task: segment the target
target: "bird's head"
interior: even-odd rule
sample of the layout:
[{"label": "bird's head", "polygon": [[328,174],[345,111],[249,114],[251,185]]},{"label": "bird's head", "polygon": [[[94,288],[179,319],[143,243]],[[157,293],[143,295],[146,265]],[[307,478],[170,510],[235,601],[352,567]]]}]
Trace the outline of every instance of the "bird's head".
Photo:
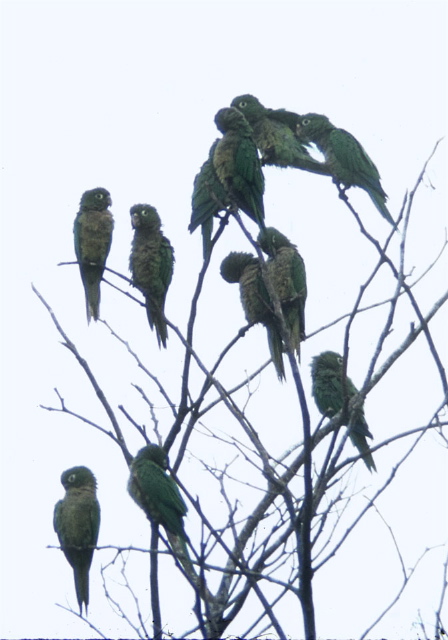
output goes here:
[{"label": "bird's head", "polygon": [[296,134],[299,139],[303,141],[314,141],[315,138],[327,130],[330,130],[334,128],[327,117],[319,114],[310,113],[299,117],[299,120],[296,126]]},{"label": "bird's head", "polygon": [[104,188],[99,187],[91,190],[89,190],[83,193],[80,203],[81,209],[93,210],[98,211],[102,211],[108,208],[112,203],[111,197],[109,191]]},{"label": "bird's head", "polygon": [[283,247],[295,247],[285,235],[273,227],[268,227],[260,231],[257,240],[262,250],[271,257],[275,256],[277,250]]},{"label": "bird's head", "polygon": [[165,470],[168,468],[168,458],[167,454],[163,448],[155,444],[149,444],[139,450],[136,456],[136,459],[140,460],[144,459],[153,462]]},{"label": "bird's head", "polygon": [[234,98],[231,103],[231,107],[238,109],[245,117],[249,124],[253,124],[262,117],[264,116],[267,110],[254,95],[246,94]]},{"label": "bird's head", "polygon": [[258,260],[252,253],[238,252],[232,252],[221,262],[220,271],[222,277],[226,282],[233,283],[238,283],[247,266],[251,265],[258,264]]},{"label": "bird's head", "polygon": [[214,120],[219,131],[224,134],[231,130],[237,130],[248,133],[251,133],[251,128],[242,112],[233,107],[220,109],[216,114]]},{"label": "bird's head", "polygon": [[157,211],[153,206],[146,204],[136,204],[130,208],[131,222],[133,229],[147,228],[153,230],[158,230],[161,226],[161,221]]},{"label": "bird's head", "polygon": [[65,490],[73,488],[78,488],[86,486],[90,486],[96,488],[97,485],[95,477],[91,470],[84,466],[77,466],[64,471],[61,476],[61,482]]}]

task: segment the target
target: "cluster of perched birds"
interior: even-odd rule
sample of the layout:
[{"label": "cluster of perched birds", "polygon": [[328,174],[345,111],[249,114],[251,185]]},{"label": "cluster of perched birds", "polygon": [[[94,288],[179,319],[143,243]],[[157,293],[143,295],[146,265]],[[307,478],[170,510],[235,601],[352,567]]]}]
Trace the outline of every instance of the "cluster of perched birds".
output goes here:
[{"label": "cluster of perched birds", "polygon": [[[259,226],[258,247],[267,257],[265,262],[252,253],[232,252],[221,262],[220,272],[225,281],[239,284],[242,305],[248,324],[262,323],[266,329],[271,357],[279,379],[285,379],[283,356],[285,349],[284,332],[270,294],[273,290],[280,304],[289,339],[288,348],[300,356],[300,344],[305,338],[305,305],[307,294],[305,264],[295,245],[281,232],[265,225],[263,165],[296,168],[332,177],[342,197],[350,186],[356,186],[365,190],[382,216],[396,229],[395,223],[386,205],[387,196],[382,187],[378,170],[359,142],[348,132],[333,125],[326,116],[311,113],[302,116],[284,109],[265,108],[254,95],[237,96],[228,108],[219,109],[214,121],[222,136],[213,142],[208,156],[194,180],[191,219],[188,228],[191,233],[201,226],[204,261],[209,261],[214,243],[213,222],[224,211],[224,218],[241,211]],[[129,263],[133,284],[144,296],[149,326],[155,330],[159,346],[167,347],[167,324],[164,312],[166,296],[173,275],[174,251],[170,241],[163,235],[160,215],[150,204],[135,204],[130,210],[134,235]],[[95,477],[87,467],[76,467],[63,472],[61,480],[66,492],[65,498],[56,505],[54,523],[63,550],[74,571],[77,597],[80,608],[88,606],[88,574],[98,536],[100,516]],[[111,245],[114,222],[110,211],[111,195],[105,188],[96,188],[83,193],[74,226],[75,250],[85,291],[87,319],[99,320],[100,286]],[[162,525],[185,545],[188,539],[182,526],[187,508],[172,477],[166,473],[167,459],[165,451],[156,445],[148,445],[139,452],[132,463],[129,492],[151,521]],[[351,379],[344,375],[343,358],[335,352],[326,351],[312,359],[312,392],[320,413],[329,417],[336,415],[358,392]],[[351,417],[349,436],[370,471],[376,469],[366,438],[372,438],[361,406]],[[317,161],[309,151],[312,142],[324,156],[324,162]]]}]

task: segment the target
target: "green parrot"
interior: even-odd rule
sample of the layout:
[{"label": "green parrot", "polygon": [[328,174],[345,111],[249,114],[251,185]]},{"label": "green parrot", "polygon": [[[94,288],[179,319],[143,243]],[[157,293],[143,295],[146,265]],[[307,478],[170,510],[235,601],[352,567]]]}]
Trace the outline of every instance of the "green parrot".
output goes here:
[{"label": "green parrot", "polygon": [[100,296],[100,284],[103,274],[107,257],[111,246],[114,223],[112,213],[107,209],[112,203],[110,194],[105,188],[95,188],[84,193],[81,198],[79,211],[74,221],[74,237],[75,251],[85,292],[87,319],[89,324],[92,316],[95,321],[99,319]]},{"label": "green parrot", "polygon": [[227,194],[216,173],[213,163],[214,153],[220,139],[217,139],[210,148],[209,157],[204,163],[195,178],[192,197],[192,213],[190,223],[188,229],[192,234],[199,225],[202,225],[203,251],[203,255],[204,261],[209,256],[211,249],[211,239],[213,228],[213,217],[230,205]]},{"label": "green parrot", "polygon": [[286,324],[290,333],[291,348],[297,353],[300,361],[300,344],[305,338],[305,305],[307,294],[306,272],[304,262],[293,243],[284,235],[273,227],[269,227],[259,233],[258,242],[263,251],[270,257],[267,263],[268,274],[279,297]]},{"label": "green parrot", "polygon": [[263,279],[259,260],[250,253],[238,252],[232,252],[222,261],[220,269],[222,278],[228,283],[239,283],[241,301],[247,322],[251,324],[261,323],[266,328],[270,353],[273,362],[279,379],[285,379],[285,372],[282,353],[283,349],[283,343],[277,320],[273,311],[271,301]]},{"label": "green parrot", "polygon": [[77,466],[64,471],[61,476],[61,482],[66,492],[65,497],[55,505],[53,522],[62,550],[73,569],[77,599],[81,616],[84,603],[86,615],[89,602],[89,571],[98,537],[100,524],[100,506],[96,496],[96,479],[92,472],[85,466]]},{"label": "green parrot", "polygon": [[172,279],[174,263],[174,251],[169,241],[161,232],[161,221],[156,209],[148,204],[137,204],[130,208],[132,226],[135,230],[130,257],[130,266],[133,284],[145,295],[147,316],[151,329],[155,327],[159,346],[166,348],[167,328],[164,312],[165,301],[168,289]]},{"label": "green parrot", "polygon": [[216,125],[223,136],[218,142],[213,155],[213,164],[217,175],[225,189],[229,199],[257,223],[260,229],[265,228],[264,218],[265,216],[263,199],[264,189],[264,177],[256,145],[252,137],[252,129],[243,114],[235,108],[223,108],[216,113],[215,120]]},{"label": "green parrot", "polygon": [[187,512],[187,507],[173,478],[165,472],[168,467],[168,460],[166,452],[159,445],[149,444],[138,451],[131,464],[131,473],[128,484],[128,492],[137,504],[142,508],[149,520],[164,527],[166,531],[180,538],[185,542],[188,541],[183,522],[183,518]]},{"label": "green parrot", "polygon": [[380,175],[377,168],[364,149],[352,134],[344,130],[335,127],[326,116],[311,113],[300,117],[296,129],[298,138],[305,142],[313,142],[325,156],[326,162],[330,169],[333,180],[337,185],[342,184],[347,188],[354,186],[364,189],[369,195],[376,208],[387,221],[396,229],[396,225],[386,205],[387,196],[380,183]]},{"label": "green parrot", "polygon": [[[312,392],[317,406],[322,415],[331,417],[338,413],[343,407],[344,401],[344,391],[342,379],[343,371],[343,360],[340,354],[330,351],[326,351],[313,358],[311,366],[312,382]],[[364,414],[363,407],[355,417],[353,425],[350,430],[349,436],[353,445],[357,448],[369,471],[377,470],[366,438],[374,438],[369,430]],[[358,392],[351,379],[346,377],[345,391],[349,400]]]},{"label": "green parrot", "polygon": [[232,100],[231,106],[241,111],[252,128],[254,140],[262,155],[262,162],[266,165],[273,165],[281,167],[294,167],[329,176],[329,170],[326,165],[313,159],[304,145],[296,136],[296,129],[300,116],[296,113],[280,109],[272,109],[264,107],[257,98],[249,94],[238,96]]}]

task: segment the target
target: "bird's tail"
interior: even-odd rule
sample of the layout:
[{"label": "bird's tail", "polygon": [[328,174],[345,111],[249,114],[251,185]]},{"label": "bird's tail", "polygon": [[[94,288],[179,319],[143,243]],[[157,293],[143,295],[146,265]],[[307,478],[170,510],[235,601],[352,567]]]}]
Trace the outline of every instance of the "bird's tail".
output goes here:
[{"label": "bird's tail", "polygon": [[371,438],[372,436],[364,419],[356,422],[350,430],[349,436],[352,443],[362,456],[362,458],[368,469],[372,472],[372,470],[376,471],[376,466],[366,438],[366,436]]},{"label": "bird's tail", "polygon": [[82,614],[82,606],[84,602],[86,615],[88,610],[89,598],[89,568],[85,566],[79,567],[74,567],[74,577],[77,599],[81,616]]},{"label": "bird's tail", "polygon": [[163,306],[161,307],[154,299],[147,295],[146,300],[146,309],[149,325],[153,331],[155,327],[159,348],[162,344],[164,348],[166,348],[167,334],[167,327],[164,314]]},{"label": "bird's tail", "polygon": [[279,380],[282,381],[286,379],[283,357],[283,343],[280,335],[278,331],[275,327],[267,327],[268,340],[269,348],[272,360],[274,364]]},{"label": "bird's tail", "polygon": [[82,278],[85,291],[86,303],[86,311],[88,324],[92,318],[96,321],[99,319],[100,299],[100,284],[103,272],[103,268],[91,265],[83,265],[83,269]]},{"label": "bird's tail", "polygon": [[368,192],[371,198],[377,209],[384,218],[393,226],[395,231],[399,230],[389,211],[385,203],[385,199],[386,197],[377,191],[373,189],[369,188]]}]

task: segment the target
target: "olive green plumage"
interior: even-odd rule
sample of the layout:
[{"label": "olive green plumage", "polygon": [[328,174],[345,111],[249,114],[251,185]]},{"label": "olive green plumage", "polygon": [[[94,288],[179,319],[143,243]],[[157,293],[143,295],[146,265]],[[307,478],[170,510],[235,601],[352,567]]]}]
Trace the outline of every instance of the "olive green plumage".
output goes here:
[{"label": "olive green plumage", "polygon": [[128,484],[129,493],[136,503],[142,508],[149,520],[164,527],[169,532],[187,541],[189,541],[184,529],[183,518],[187,512],[187,507],[173,478],[166,473],[168,462],[167,454],[161,447],[154,444],[150,444],[140,449],[131,464],[131,473]]},{"label": "olive green plumage", "polygon": [[164,313],[165,302],[168,289],[172,279],[174,264],[174,251],[169,241],[161,232],[161,221],[156,209],[149,204],[137,204],[130,208],[131,220],[134,231],[130,261],[130,269],[132,273],[132,283],[145,295],[147,316],[151,329],[155,327],[159,346],[166,348],[167,334],[167,326]]},{"label": "olive green plumage", "polygon": [[264,189],[264,177],[256,145],[252,137],[252,129],[242,113],[234,108],[223,108],[215,115],[215,124],[223,136],[218,142],[213,155],[213,164],[217,175],[227,194],[230,201],[256,222],[262,230],[265,226],[264,219],[265,215],[263,199]]},{"label": "olive green plumage", "polygon": [[296,129],[300,116],[296,113],[280,109],[272,109],[264,107],[256,97],[248,94],[235,97],[232,101],[231,106],[238,109],[245,116],[253,131],[253,138],[262,155],[262,164],[298,168],[321,174],[329,175],[326,165],[313,159],[305,146],[296,136]]},{"label": "olive green plumage", "polygon": [[109,192],[103,188],[96,188],[83,193],[80,203],[80,209],[75,219],[74,226],[74,237],[75,251],[80,270],[82,280],[85,291],[87,319],[89,323],[92,317],[95,321],[99,319],[100,297],[100,284],[103,274],[107,257],[111,246],[114,223],[112,215],[108,208],[112,203]]},{"label": "olive green plumage", "polygon": [[228,198],[226,190],[217,175],[213,162],[214,153],[220,139],[216,139],[210,149],[209,156],[206,162],[205,161],[195,178],[192,197],[192,213],[190,223],[188,229],[192,234],[198,226],[201,225],[203,243],[203,255],[204,261],[209,256],[211,249],[211,240],[213,229],[213,218],[230,204]]},{"label": "olive green plumage", "polygon": [[387,195],[380,184],[380,175],[377,168],[362,146],[352,134],[333,125],[326,116],[312,113],[301,116],[296,129],[298,137],[303,141],[315,143],[325,157],[326,163],[330,169],[333,180],[337,185],[341,183],[347,188],[355,185],[365,190],[369,195],[376,208],[387,221],[396,229],[396,225],[386,205]]},{"label": "olive green plumage", "polygon": [[81,615],[83,603],[87,614],[89,600],[89,572],[95,547],[97,543],[100,524],[100,506],[96,497],[96,480],[93,474],[87,467],[79,466],[64,471],[61,476],[61,482],[66,492],[65,497],[55,505],[53,522],[62,550],[73,569],[77,599]]},{"label": "olive green plumage", "polygon": [[[286,379],[283,358],[283,352],[284,348],[279,320],[274,313],[273,305],[264,281],[259,260],[250,253],[238,252],[231,252],[223,261],[221,265],[221,274],[224,280],[231,283],[239,282],[241,302],[247,322],[251,324],[262,323],[266,328],[270,353],[279,380]],[[278,295],[287,326],[291,332],[291,343],[293,348],[299,352],[300,342],[304,336],[300,320],[300,313],[295,306],[300,296],[306,296],[306,282],[304,294],[302,285],[298,296],[291,274],[290,256],[284,251],[280,257],[280,248],[275,258],[266,263],[267,274],[273,287]]]},{"label": "olive green plumage", "polygon": [[[313,358],[311,366],[312,380],[312,391],[317,407],[322,414],[331,417],[343,409],[344,401],[343,368],[343,359],[338,353],[327,351]],[[353,444],[358,450],[368,469],[376,471],[376,467],[366,439],[373,437],[369,430],[362,407],[353,418],[353,425],[350,429],[349,436]],[[345,393],[348,400],[354,397],[358,392],[351,379],[347,376],[345,380]]]},{"label": "olive green plumage", "polygon": [[280,301],[287,328],[289,332],[291,347],[300,358],[300,344],[305,338],[305,306],[307,294],[307,288],[305,264],[295,245],[283,234],[273,227],[269,227],[259,233],[258,241],[262,249],[269,257],[267,264],[267,270]]}]

